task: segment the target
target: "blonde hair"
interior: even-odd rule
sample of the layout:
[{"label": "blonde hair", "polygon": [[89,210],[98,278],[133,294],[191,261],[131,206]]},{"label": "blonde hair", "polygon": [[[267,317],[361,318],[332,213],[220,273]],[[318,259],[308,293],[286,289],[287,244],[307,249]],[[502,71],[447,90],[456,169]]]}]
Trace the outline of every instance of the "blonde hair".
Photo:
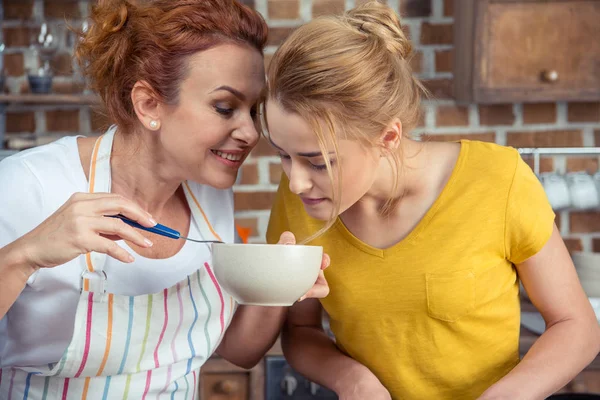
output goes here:
[{"label": "blonde hair", "polygon": [[[327,139],[320,124],[324,124],[337,156],[337,131],[346,138],[357,140],[367,145],[374,146],[384,129],[397,117],[402,122],[403,130],[409,132],[419,120],[421,94],[426,92],[421,83],[414,77],[409,63],[413,55],[412,46],[402,29],[399,18],[391,8],[376,1],[370,1],[339,16],[320,17],[302,26],[292,33],[273,56],[268,69],[268,99],[275,101],[286,111],[297,114],[309,123],[317,136],[322,153],[327,154]],[[311,241],[323,233],[333,225],[339,213],[341,192],[341,173],[338,162],[338,190],[333,193],[334,208],[330,219],[324,227],[305,241]],[[397,176],[402,166],[399,151],[390,153]],[[327,170],[333,186],[334,178],[329,159],[325,157]],[[395,200],[390,198],[383,211],[388,212]],[[394,193],[399,179],[395,179]]]}]

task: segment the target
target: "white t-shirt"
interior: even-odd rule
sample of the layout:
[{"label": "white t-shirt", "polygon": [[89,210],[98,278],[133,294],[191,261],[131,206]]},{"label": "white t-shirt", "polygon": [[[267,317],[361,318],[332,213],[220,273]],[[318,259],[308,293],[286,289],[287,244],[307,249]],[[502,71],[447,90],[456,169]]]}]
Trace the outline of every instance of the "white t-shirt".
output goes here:
[{"label": "white t-shirt", "polygon": [[[30,366],[58,362],[71,339],[77,305],[80,295],[80,279],[85,263],[83,256],[55,268],[40,270],[30,278],[26,287],[0,323],[0,368],[8,366]],[[18,153],[0,162],[0,247],[7,245],[36,227],[66,202],[74,192],[88,192],[88,183],[81,164],[76,137],[66,137],[53,143]],[[109,257],[104,269],[108,276],[106,291],[122,295],[139,295],[153,293],[174,285],[201,267],[195,260],[207,258],[203,254],[210,250],[208,245],[186,242],[178,253],[168,259],[148,259],[134,253],[124,241],[118,243],[135,257],[134,263],[124,264]],[[234,242],[233,196],[231,190],[219,190],[211,187],[190,182],[192,191],[201,204],[212,226],[225,242]],[[200,231],[192,218],[188,237],[200,238]]]}]

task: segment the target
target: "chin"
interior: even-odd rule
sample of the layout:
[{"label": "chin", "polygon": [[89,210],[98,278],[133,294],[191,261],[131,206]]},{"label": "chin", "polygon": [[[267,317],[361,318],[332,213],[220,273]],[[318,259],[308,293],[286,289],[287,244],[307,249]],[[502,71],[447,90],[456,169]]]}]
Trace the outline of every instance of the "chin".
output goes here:
[{"label": "chin", "polygon": [[328,221],[331,217],[331,211],[330,209],[326,210],[320,210],[316,211],[316,210],[305,207],[305,210],[308,215],[313,218],[319,220],[324,221]]},{"label": "chin", "polygon": [[214,179],[214,178],[209,181],[208,182],[209,185],[217,189],[223,190],[230,189],[234,185],[236,180],[235,178],[231,179]]},{"label": "chin", "polygon": [[217,189],[224,190],[229,189],[235,184],[237,177],[235,174],[225,174],[221,172],[212,171],[212,173],[209,171],[205,171],[207,172],[198,177],[196,181],[208,185]]}]

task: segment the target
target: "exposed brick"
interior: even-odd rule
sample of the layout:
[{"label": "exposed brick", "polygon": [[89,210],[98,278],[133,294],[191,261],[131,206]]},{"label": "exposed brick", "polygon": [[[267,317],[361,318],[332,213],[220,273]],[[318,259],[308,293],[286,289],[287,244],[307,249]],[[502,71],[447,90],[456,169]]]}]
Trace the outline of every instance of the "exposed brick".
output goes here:
[{"label": "exposed brick", "polygon": [[275,192],[237,192],[234,194],[235,210],[266,210],[270,209],[275,199]]},{"label": "exposed brick", "polygon": [[268,15],[270,20],[277,19],[298,19],[300,6],[299,0],[268,0]]},{"label": "exposed brick", "polygon": [[446,134],[442,133],[433,135],[424,134],[426,135],[421,135],[421,140],[440,141],[458,141],[464,139],[478,141],[491,142],[495,142],[496,138],[496,134],[493,132],[486,132],[484,133],[476,133],[454,134]]},{"label": "exposed brick", "polygon": [[421,44],[427,45],[430,44],[453,44],[453,24],[432,24],[427,22],[423,22],[421,28]]},{"label": "exposed brick", "polygon": [[44,13],[46,18],[70,19],[79,18],[81,17],[78,1],[67,1],[45,0],[44,3]]},{"label": "exposed brick", "polygon": [[238,226],[243,228],[250,229],[250,236],[256,236],[258,233],[258,218],[236,218],[235,223]]},{"label": "exposed brick", "polygon": [[[554,170],[554,159],[551,157],[541,157],[540,160],[540,173],[551,172],[555,171]],[[527,156],[523,156],[524,161],[529,165],[532,170],[534,169],[534,158],[531,156],[525,155]]]},{"label": "exposed brick", "polygon": [[426,17],[431,15],[431,0],[401,0],[400,5],[400,15],[404,18],[409,17]]},{"label": "exposed brick", "polygon": [[453,85],[452,80],[448,79],[432,79],[430,80],[425,80],[422,82],[429,92],[434,99],[448,99],[452,98],[453,94]]},{"label": "exposed brick", "polygon": [[35,115],[33,111],[28,111],[24,112],[7,112],[6,117],[6,133],[21,132],[35,132],[36,127],[35,120]]},{"label": "exposed brick", "polygon": [[54,110],[52,111],[46,111],[46,130],[52,132],[52,131],[63,132],[79,132],[79,110]]},{"label": "exposed brick", "polygon": [[23,20],[31,18],[32,14],[33,6],[33,0],[22,0],[18,1],[4,1],[3,7],[4,9],[4,17],[6,20],[15,19]]},{"label": "exposed brick", "polygon": [[479,112],[480,124],[489,126],[494,125],[514,125],[515,117],[512,104],[500,104],[498,105],[479,105]]},{"label": "exposed brick", "polygon": [[594,238],[592,241],[592,247],[594,252],[600,252],[600,238]]},{"label": "exposed brick", "polygon": [[563,239],[566,246],[569,252],[583,251],[583,246],[581,240],[576,238],[566,238],[564,239]]},{"label": "exposed brick", "polygon": [[570,212],[570,229],[572,233],[579,233],[600,232],[600,212]]},{"label": "exposed brick", "polygon": [[555,130],[551,131],[517,132],[509,132],[507,135],[507,145],[515,147],[579,147],[583,146],[583,136],[581,130]]},{"label": "exposed brick", "polygon": [[584,171],[592,174],[598,171],[599,163],[598,158],[590,157],[571,157],[567,159],[566,166],[567,172],[575,172]]},{"label": "exposed brick", "polygon": [[64,52],[62,53],[57,53],[50,62],[50,65],[55,75],[60,76],[69,76],[73,74],[72,59],[72,55],[68,53]]},{"label": "exposed brick", "polygon": [[259,175],[258,166],[255,164],[246,164],[242,166],[241,175],[242,173],[240,184],[245,185],[255,185],[259,183]]},{"label": "exposed brick", "polygon": [[345,4],[345,0],[313,0],[312,11],[313,18],[324,15],[338,14],[342,14],[344,12]]},{"label": "exposed brick", "polygon": [[441,50],[435,52],[435,67],[437,72],[453,72],[453,64],[454,50]]},{"label": "exposed brick", "polygon": [[462,106],[454,105],[452,106],[440,106],[437,108],[436,123],[437,126],[467,126],[469,123],[469,108]]},{"label": "exposed brick", "polygon": [[274,184],[279,184],[281,179],[282,172],[283,172],[281,164],[270,163],[269,166],[270,182]]},{"label": "exposed brick", "polygon": [[275,28],[270,28],[267,43],[267,45],[272,46],[278,46],[282,44],[285,40],[296,28],[287,28],[281,27]]},{"label": "exposed brick", "polygon": [[268,141],[263,137],[261,137],[258,143],[254,149],[253,150],[251,154],[252,157],[267,156],[275,156],[277,155],[275,151]]},{"label": "exposed brick", "polygon": [[527,103],[523,105],[523,122],[526,124],[555,123],[556,121],[556,103]]},{"label": "exposed brick", "polygon": [[418,74],[423,72],[423,53],[419,51],[416,51],[413,56],[410,60],[410,65],[413,72]]},{"label": "exposed brick", "polygon": [[454,0],[444,0],[444,16],[446,16],[450,17],[454,15]]},{"label": "exposed brick", "polygon": [[7,47],[28,47],[30,44],[30,37],[31,29],[26,27],[13,27],[11,28],[4,28],[3,32],[4,36],[4,42]]},{"label": "exposed brick", "polygon": [[97,132],[104,132],[111,125],[109,117],[106,115],[105,111],[95,107],[91,107],[90,110],[90,117],[91,127],[92,131]]},{"label": "exposed brick", "polygon": [[571,122],[600,122],[600,102],[573,102],[568,104],[568,120]]},{"label": "exposed brick", "polygon": [[15,53],[11,54],[4,54],[4,66],[6,75],[11,76],[20,76],[24,75],[24,57],[22,53]]}]

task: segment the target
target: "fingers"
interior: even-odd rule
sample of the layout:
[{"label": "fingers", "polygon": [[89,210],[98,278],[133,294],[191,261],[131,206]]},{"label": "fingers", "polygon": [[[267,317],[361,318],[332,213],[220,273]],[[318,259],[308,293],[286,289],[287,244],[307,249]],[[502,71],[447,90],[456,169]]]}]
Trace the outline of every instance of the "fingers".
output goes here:
[{"label": "fingers", "polygon": [[324,275],[323,270],[319,271],[319,275],[315,284],[307,293],[298,300],[300,302],[307,298],[316,298],[318,299],[327,297],[330,291],[328,284]]},{"label": "fingers", "polygon": [[295,237],[293,234],[293,233],[286,231],[281,234],[278,244],[290,245],[294,245],[296,242]]},{"label": "fingers", "polygon": [[135,203],[120,196],[112,198],[105,198],[101,199],[101,202],[97,207],[95,211],[97,216],[110,215],[114,215],[121,214],[130,219],[146,227],[154,227],[157,223],[152,217],[152,216],[136,204]]},{"label": "fingers", "polygon": [[90,240],[93,251],[106,254],[111,257],[116,259],[124,263],[130,263],[134,261],[134,257],[124,249],[115,242],[100,236],[93,236]]},{"label": "fingers", "polygon": [[106,235],[117,236],[122,239],[132,242],[138,246],[147,248],[152,246],[152,242],[146,238],[139,232],[121,220],[116,218],[92,217],[89,220],[89,227],[95,232]]},{"label": "fingers", "polygon": [[324,253],[323,256],[321,266],[321,270],[325,270],[330,264],[331,260],[328,254]]},{"label": "fingers", "polygon": [[100,216],[121,214],[134,221],[146,227],[152,227],[157,224],[151,215],[134,202],[118,194],[104,193],[76,193],[71,197],[70,201],[75,212],[81,215],[90,215]]}]

